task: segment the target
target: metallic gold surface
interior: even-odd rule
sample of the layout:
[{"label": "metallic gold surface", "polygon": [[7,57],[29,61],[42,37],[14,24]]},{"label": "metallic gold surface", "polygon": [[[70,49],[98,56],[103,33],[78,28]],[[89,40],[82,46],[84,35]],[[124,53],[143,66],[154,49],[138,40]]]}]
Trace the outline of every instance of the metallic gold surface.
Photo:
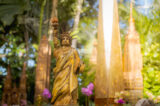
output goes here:
[{"label": "metallic gold surface", "polygon": [[2,97],[2,104],[12,105],[11,104],[11,96],[12,86],[12,82],[11,71],[10,66],[8,66],[7,73],[7,75],[4,82],[4,85]]},{"label": "metallic gold surface", "polygon": [[[103,103],[104,102],[96,102],[96,106],[109,106],[109,104],[113,104],[115,105],[113,101],[115,94],[115,92],[119,92],[123,90],[123,78],[122,61],[121,44],[119,26],[118,14],[117,1],[115,0],[113,2],[113,21],[111,29],[110,27],[111,31],[109,32],[112,32],[111,35],[106,35],[104,32],[104,30],[109,31],[109,29],[104,29],[103,24],[107,24],[108,23],[104,23],[106,18],[103,18],[103,12],[107,12],[104,10],[103,9],[102,4],[102,0],[100,0],[99,7],[98,29],[98,49],[97,64],[97,68],[95,84],[95,101],[97,101],[101,99],[103,100],[103,99],[107,100]],[[105,50],[105,42],[104,37],[107,36],[111,36],[111,39],[110,50]],[[106,57],[108,53],[112,55],[108,56],[110,57]],[[110,100],[110,98],[112,98],[112,102],[108,100]],[[105,59],[107,59],[109,58],[109,62]]]},{"label": "metallic gold surface", "polygon": [[130,95],[130,99],[129,97],[131,103],[135,104],[138,99],[142,98],[143,94],[143,80],[141,72],[142,68],[142,57],[140,43],[139,36],[135,29],[135,25],[134,20],[132,14],[132,3],[131,1],[130,8],[130,13],[129,26],[129,30],[127,36],[125,38],[124,55],[124,78],[125,84],[124,86],[126,91],[129,91],[131,96]]},{"label": "metallic gold surface", "polygon": [[20,100],[24,100],[27,101],[27,97],[26,88],[26,80],[27,82],[26,75],[26,67],[27,63],[25,62],[24,61],[23,68],[20,80],[20,85],[19,89],[20,97],[19,96]]},{"label": "metallic gold surface", "polygon": [[15,82],[12,90],[11,93],[11,104],[12,106],[15,105],[19,105],[20,103],[19,93],[19,89],[17,87]]},{"label": "metallic gold surface", "polygon": [[49,52],[51,48],[51,46],[50,46],[47,38],[44,34],[44,37],[43,35],[39,46],[38,55],[37,64],[36,71],[36,75],[35,90],[35,101],[38,95],[42,95],[43,90],[46,88],[50,89],[49,88],[50,78],[50,65],[51,53]]},{"label": "metallic gold surface", "polygon": [[53,34],[54,48],[54,55],[56,59],[56,67],[53,69],[54,75],[55,80],[54,81],[52,93],[52,98],[51,102],[55,105],[54,106],[60,105],[59,106],[67,105],[71,105],[71,104],[75,105],[77,104],[78,94],[78,81],[77,77],[78,73],[83,71],[84,67],[84,65],[80,60],[80,58],[77,51],[69,45],[71,45],[71,38],[69,35],[69,33],[62,33],[60,39],[61,37],[61,44],[58,38],[58,21],[55,17],[52,22],[54,29]]},{"label": "metallic gold surface", "polygon": [[[119,104],[114,102],[114,98],[97,98],[99,99],[95,99],[95,105],[97,106],[123,106],[123,104]],[[113,105],[111,105],[111,104],[112,104]]]},{"label": "metallic gold surface", "polygon": [[95,87],[95,98],[106,98],[107,96],[107,85],[106,81],[107,81],[106,71],[105,56],[104,40],[103,31],[103,24],[102,9],[102,0],[100,0],[99,3],[99,10],[98,25],[98,40],[97,51],[98,49],[97,54],[97,68],[96,72]]}]

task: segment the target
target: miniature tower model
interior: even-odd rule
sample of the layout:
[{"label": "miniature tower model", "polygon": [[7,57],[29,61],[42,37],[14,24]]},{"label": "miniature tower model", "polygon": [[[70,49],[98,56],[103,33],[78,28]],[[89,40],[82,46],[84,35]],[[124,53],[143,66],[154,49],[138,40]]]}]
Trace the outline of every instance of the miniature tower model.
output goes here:
[{"label": "miniature tower model", "polygon": [[27,101],[27,97],[26,88],[26,62],[24,62],[23,67],[23,68],[20,80],[20,86],[19,88],[20,92],[20,100],[24,100]]},{"label": "miniature tower model", "polygon": [[2,104],[12,105],[11,104],[11,95],[12,85],[11,87],[12,82],[11,71],[10,66],[8,66],[7,73],[7,75],[4,82],[4,85],[2,99]]},{"label": "miniature tower model", "polygon": [[140,41],[139,36],[135,29],[134,18],[133,20],[132,13],[132,1],[130,5],[130,14],[129,25],[129,29],[128,33],[125,38],[124,55],[124,76],[125,86],[124,84],[125,90],[130,92],[130,102],[132,102],[132,104],[135,104],[137,100],[141,98],[143,95],[143,80],[141,72],[142,68],[142,56],[141,52]]},{"label": "miniature tower model", "polygon": [[96,106],[108,106],[111,104],[115,104],[114,100],[115,94],[116,92],[120,92],[123,91],[123,77],[122,62],[121,43],[120,35],[119,24],[118,13],[117,0],[98,0],[100,1],[99,6],[98,28],[98,49],[97,54],[98,52],[97,59],[97,66],[95,84],[95,102]]},{"label": "miniature tower model", "polygon": [[42,93],[45,88],[49,89],[50,75],[50,70],[51,54],[51,46],[50,46],[47,38],[44,34],[44,37],[43,35],[39,46],[38,54],[38,58],[36,70],[36,75],[35,90],[35,101],[37,97],[42,95]]}]

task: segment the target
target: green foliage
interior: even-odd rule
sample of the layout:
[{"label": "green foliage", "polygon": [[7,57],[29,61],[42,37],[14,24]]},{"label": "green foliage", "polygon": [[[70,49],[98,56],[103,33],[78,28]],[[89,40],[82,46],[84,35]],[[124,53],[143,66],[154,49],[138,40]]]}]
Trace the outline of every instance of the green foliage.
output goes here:
[{"label": "green foliage", "polygon": [[81,18],[79,24],[79,29],[78,27],[79,33],[77,35],[79,36],[79,40],[78,41],[82,44],[86,46],[95,38],[97,34],[97,30],[98,16],[98,4],[95,3],[97,3],[96,0],[85,0],[83,4],[82,9]]},{"label": "green foliage", "polygon": [[160,59],[159,61],[160,55],[160,44],[154,43],[149,46],[148,44],[148,48],[143,52],[143,55],[144,67],[142,71],[143,71],[144,85],[145,89],[144,90],[144,96],[147,97],[148,97],[146,93],[147,91],[152,93],[152,94],[156,96],[160,95]]},{"label": "green foliage", "polygon": [[30,8],[29,4],[28,4],[27,0],[0,0],[0,6],[1,4],[0,9],[0,19],[3,23],[5,25],[9,25],[13,22],[15,14],[16,15],[21,14],[25,11],[29,10]]},{"label": "green foliage", "polygon": [[[83,73],[79,75],[79,89],[78,87],[79,93],[79,104],[84,106],[85,104],[85,99],[83,99],[87,97],[86,96],[82,94],[81,90],[84,86],[85,87],[90,83],[94,83],[95,75],[95,70],[92,69],[93,65],[92,66],[89,62],[89,58],[85,57],[84,59],[83,57],[83,61],[85,65],[85,68]],[[94,94],[92,96],[94,99]],[[92,100],[91,97],[90,100]]]},{"label": "green foliage", "polygon": [[97,33],[97,24],[96,23],[97,19],[93,19],[88,17],[83,17],[80,22],[79,25],[79,34],[78,32],[79,40],[78,41],[82,44],[86,46],[91,42],[89,41],[92,41],[95,37]]},{"label": "green foliage", "polygon": [[78,36],[79,30],[76,30],[72,32],[71,31],[70,35],[72,38],[73,39],[78,39],[76,40],[80,41],[80,37]]},{"label": "green foliage", "polygon": [[76,1],[78,0],[58,0],[58,9],[57,7],[58,11],[58,15],[59,13],[58,17],[61,30],[60,28],[61,33],[62,32],[70,30],[72,27],[73,22],[70,21],[73,20],[76,10]]}]

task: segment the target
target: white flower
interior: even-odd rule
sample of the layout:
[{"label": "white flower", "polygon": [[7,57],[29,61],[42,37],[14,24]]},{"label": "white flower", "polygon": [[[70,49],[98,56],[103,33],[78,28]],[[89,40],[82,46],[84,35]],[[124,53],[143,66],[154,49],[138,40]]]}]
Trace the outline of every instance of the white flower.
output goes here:
[{"label": "white flower", "polygon": [[150,100],[153,100],[155,97],[152,93],[147,91],[146,93]]},{"label": "white flower", "polygon": [[118,99],[114,99],[114,102],[117,103],[118,103]]},{"label": "white flower", "polygon": [[160,101],[160,96],[157,96],[154,101],[155,103],[159,103]]},{"label": "white flower", "polygon": [[121,91],[120,94],[123,95],[124,93],[124,91]]},{"label": "white flower", "polygon": [[151,100],[152,100],[156,97],[154,95],[150,95],[149,98]]}]

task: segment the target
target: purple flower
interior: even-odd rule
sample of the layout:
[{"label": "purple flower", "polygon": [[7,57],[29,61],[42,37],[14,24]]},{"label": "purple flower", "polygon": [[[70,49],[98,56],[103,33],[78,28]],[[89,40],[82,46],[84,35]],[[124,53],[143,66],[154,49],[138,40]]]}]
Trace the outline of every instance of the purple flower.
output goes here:
[{"label": "purple flower", "polygon": [[92,95],[94,93],[92,91],[88,89],[87,93],[85,94],[88,96]]},{"label": "purple flower", "polygon": [[82,94],[87,95],[85,96],[89,96],[93,94],[92,89],[93,91],[94,86],[93,83],[91,83],[86,87],[88,88],[82,88],[81,90]]},{"label": "purple flower", "polygon": [[2,106],[9,106],[6,104],[2,104]]},{"label": "purple flower", "polygon": [[120,104],[124,104],[126,102],[122,99],[119,99],[118,102]]},{"label": "purple flower", "polygon": [[82,88],[81,91],[84,95],[86,93],[88,89],[86,88]]},{"label": "purple flower", "polygon": [[89,96],[93,94],[91,90],[87,88],[82,88],[81,90],[82,94],[85,94],[83,95]]},{"label": "purple flower", "polygon": [[94,88],[94,87],[93,83],[91,83],[86,87],[92,91]]},{"label": "purple flower", "polygon": [[43,90],[43,96],[48,99],[51,98],[51,94],[49,90],[46,88]]}]

